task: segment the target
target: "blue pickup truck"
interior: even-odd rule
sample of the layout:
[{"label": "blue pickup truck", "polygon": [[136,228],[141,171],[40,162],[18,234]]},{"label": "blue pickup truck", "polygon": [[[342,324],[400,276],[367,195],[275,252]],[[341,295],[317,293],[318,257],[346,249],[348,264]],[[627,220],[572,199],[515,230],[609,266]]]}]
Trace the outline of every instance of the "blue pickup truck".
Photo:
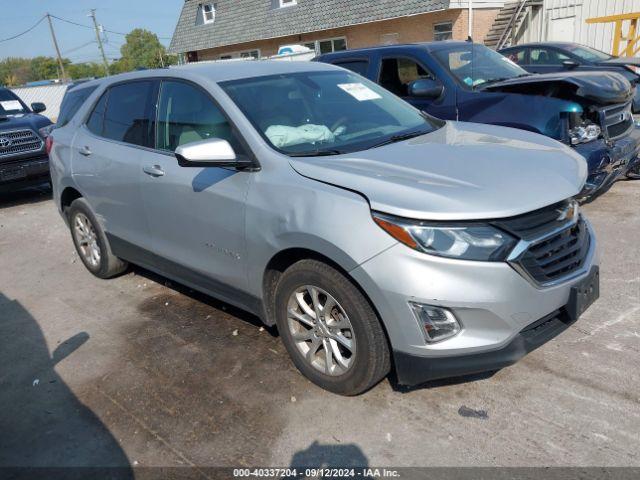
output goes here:
[{"label": "blue pickup truck", "polygon": [[319,56],[313,60],[337,65],[351,70],[381,85],[425,112],[439,118],[507,126],[531,131],[545,135],[572,146],[587,160],[589,167],[589,179],[581,196],[583,201],[590,201],[606,191],[615,181],[636,170],[640,165],[640,129],[636,127],[631,111],[633,92],[630,83],[620,74],[612,72],[562,72],[546,74],[531,74],[500,54],[482,45],[466,42],[446,41],[427,43],[386,46],[337,52]]},{"label": "blue pickup truck", "polygon": [[49,170],[48,155],[46,149],[46,130],[51,124],[50,120],[39,114],[47,108],[41,103],[33,103],[30,108],[10,90],[0,87],[0,192],[8,191],[32,184],[37,184],[49,181]]}]

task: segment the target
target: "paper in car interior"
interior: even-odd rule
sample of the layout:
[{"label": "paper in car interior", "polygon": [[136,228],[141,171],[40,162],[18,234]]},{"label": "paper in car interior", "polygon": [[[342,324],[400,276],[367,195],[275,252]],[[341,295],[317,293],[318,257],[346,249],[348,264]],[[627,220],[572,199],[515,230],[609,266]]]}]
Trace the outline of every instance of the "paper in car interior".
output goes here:
[{"label": "paper in car interior", "polygon": [[344,84],[338,84],[337,86],[355,98],[359,101],[373,100],[382,98],[381,96],[363,84],[361,83],[348,83]]},{"label": "paper in car interior", "polygon": [[11,100],[9,101],[0,101],[0,105],[5,111],[18,110],[22,111],[22,106],[20,102],[16,100]]}]

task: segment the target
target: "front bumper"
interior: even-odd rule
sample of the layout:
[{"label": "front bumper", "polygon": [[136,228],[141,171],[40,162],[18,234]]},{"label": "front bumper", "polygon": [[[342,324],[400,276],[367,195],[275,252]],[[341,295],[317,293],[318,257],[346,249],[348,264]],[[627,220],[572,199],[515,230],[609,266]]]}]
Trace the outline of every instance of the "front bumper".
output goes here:
[{"label": "front bumper", "polygon": [[455,377],[496,370],[512,365],[532,351],[546,343],[567,329],[576,320],[571,320],[563,309],[549,315],[527,327],[520,332],[507,344],[499,349],[472,354],[449,357],[428,358],[410,354],[400,351],[394,351],[394,359],[398,384],[403,385],[415,385],[429,381],[438,379]]},{"label": "front bumper", "polygon": [[8,160],[4,159],[0,166],[0,187],[4,190],[22,187],[27,184],[40,183],[46,181],[49,177],[49,162],[47,154],[34,157],[24,158],[17,160]]},{"label": "front bumper", "polygon": [[[368,294],[385,326],[394,355],[396,373],[399,383],[409,385],[440,378],[498,369],[513,363],[530,351],[554,337],[570,324],[566,307],[570,302],[572,288],[588,277],[593,268],[599,264],[596,241],[590,226],[591,243],[582,271],[571,279],[546,287],[537,286],[505,262],[478,262],[446,259],[427,255],[398,244],[364,263],[350,273]],[[452,311],[462,326],[460,333],[439,343],[426,344],[421,328],[410,309],[409,301],[446,308]]]},{"label": "front bumper", "polygon": [[624,177],[632,166],[637,164],[640,151],[640,128],[635,127],[627,137],[618,139],[611,145],[607,145],[603,139],[576,146],[575,150],[586,159],[589,167],[589,176],[582,192],[578,195],[578,199],[584,202],[589,202],[606,192],[616,181]]}]

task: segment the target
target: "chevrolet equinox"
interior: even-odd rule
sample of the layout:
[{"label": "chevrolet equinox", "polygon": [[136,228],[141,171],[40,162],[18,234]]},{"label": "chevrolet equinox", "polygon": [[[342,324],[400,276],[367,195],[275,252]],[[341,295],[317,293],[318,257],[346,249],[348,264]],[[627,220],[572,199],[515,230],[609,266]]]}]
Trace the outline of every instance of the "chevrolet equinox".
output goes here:
[{"label": "chevrolet equinox", "polygon": [[392,371],[400,385],[412,385],[435,379],[499,369],[512,363],[566,329],[599,295],[598,261],[593,230],[573,199],[586,183],[587,167],[584,159],[567,146],[543,136],[510,128],[439,120],[426,115],[374,83],[339,67],[318,63],[251,61],[193,65],[120,75],[78,86],[93,89],[68,124],[52,132],[51,165],[55,201],[70,230],[75,247],[86,268],[101,279],[119,275],[131,262],[253,313],[276,328],[294,364],[309,380],[332,392],[353,396],[373,386]]}]

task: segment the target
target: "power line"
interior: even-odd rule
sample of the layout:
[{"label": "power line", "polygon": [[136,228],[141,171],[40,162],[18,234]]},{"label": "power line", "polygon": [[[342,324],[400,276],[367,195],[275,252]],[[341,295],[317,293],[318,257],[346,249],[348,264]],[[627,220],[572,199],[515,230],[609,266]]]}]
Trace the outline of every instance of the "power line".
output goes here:
[{"label": "power line", "polygon": [[[51,15],[51,17],[56,19],[76,26],[90,29],[94,30],[94,27],[76,22],[60,17],[53,15]],[[126,33],[114,31],[113,30],[103,29],[104,32],[110,33],[123,36],[127,36],[128,34]],[[171,37],[158,37],[159,39],[170,40],[171,40]]]},{"label": "power line", "polygon": [[95,43],[95,40],[92,40],[88,42],[81,45],[62,52],[63,55],[68,55],[66,54],[72,53],[79,50],[84,48],[90,45]]},{"label": "power line", "polygon": [[30,32],[36,28],[46,17],[47,16],[42,16],[33,26],[26,30],[20,33],[10,37],[4,39],[0,39],[0,42],[4,42],[12,40],[20,37]]}]

